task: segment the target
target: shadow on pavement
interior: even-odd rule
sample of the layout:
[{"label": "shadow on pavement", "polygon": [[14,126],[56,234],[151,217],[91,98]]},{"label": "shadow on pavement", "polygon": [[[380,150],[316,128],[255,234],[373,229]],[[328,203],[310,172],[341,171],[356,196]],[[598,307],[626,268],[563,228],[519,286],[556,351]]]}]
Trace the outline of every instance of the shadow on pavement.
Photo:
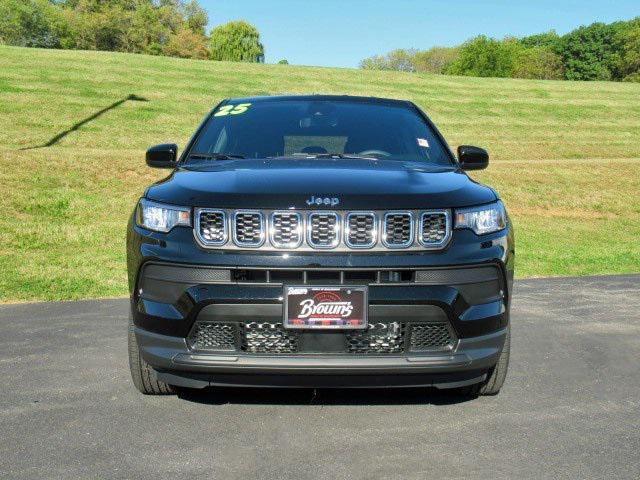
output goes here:
[{"label": "shadow on pavement", "polygon": [[230,404],[277,405],[414,405],[420,404],[443,405],[449,405],[463,403],[475,398],[435,389],[423,388],[356,389],[334,389],[244,388],[218,387],[200,390],[182,388],[178,390],[178,397],[189,402],[214,405]]}]

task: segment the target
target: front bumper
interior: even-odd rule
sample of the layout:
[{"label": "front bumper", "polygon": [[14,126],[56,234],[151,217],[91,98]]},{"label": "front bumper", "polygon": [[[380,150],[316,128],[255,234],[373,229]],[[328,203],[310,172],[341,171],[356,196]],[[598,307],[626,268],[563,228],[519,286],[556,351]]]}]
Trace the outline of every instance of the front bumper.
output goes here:
[{"label": "front bumper", "polygon": [[184,338],[164,336],[136,328],[136,333],[143,357],[153,366],[160,380],[174,385],[196,388],[212,386],[327,387],[399,387],[432,386],[440,388],[452,388],[476,383],[485,379],[487,371],[496,363],[506,335],[506,329],[501,329],[488,335],[460,340],[455,351],[437,354],[384,357],[376,356],[366,357],[315,355],[270,355],[221,355],[197,353],[190,350]]},{"label": "front bumper", "polygon": [[[128,240],[128,256],[131,291],[131,307],[135,329],[142,356],[155,370],[160,380],[175,385],[198,388],[215,385],[290,387],[359,387],[414,386],[456,387],[481,382],[496,362],[503,346],[509,321],[509,310],[513,272],[513,237],[510,229],[485,237],[481,243],[472,232],[458,231],[446,251],[421,254],[394,253],[388,254],[340,255],[319,253],[315,255],[249,254],[204,251],[195,245],[185,229],[177,229],[163,237],[131,226]],[[455,342],[447,349],[436,351],[413,351],[408,346],[399,352],[365,355],[310,348],[296,353],[253,353],[244,349],[240,341],[234,351],[201,351],[188,340],[197,321],[223,321],[242,325],[255,321],[275,324],[282,321],[283,285],[329,281],[366,284],[369,288],[369,322],[406,322],[445,321],[455,333]],[[321,345],[317,336],[309,345]]]}]

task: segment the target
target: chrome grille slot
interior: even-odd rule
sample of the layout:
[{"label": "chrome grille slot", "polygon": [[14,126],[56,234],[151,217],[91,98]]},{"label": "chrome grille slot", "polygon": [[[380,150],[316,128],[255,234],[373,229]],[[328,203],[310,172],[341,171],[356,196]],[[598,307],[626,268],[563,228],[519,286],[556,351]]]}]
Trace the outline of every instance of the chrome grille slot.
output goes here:
[{"label": "chrome grille slot", "polygon": [[224,211],[207,209],[196,209],[195,216],[195,224],[196,233],[202,244],[209,246],[217,246],[225,244],[227,240],[226,215]]},{"label": "chrome grille slot", "polygon": [[233,229],[234,243],[239,246],[252,247],[261,246],[265,240],[265,232],[263,216],[261,212],[238,211],[234,215],[234,231]]},{"label": "chrome grille slot", "polygon": [[308,215],[308,236],[307,240],[310,246],[314,248],[333,248],[337,246],[340,240],[339,234],[340,228],[338,214],[331,212],[323,213],[315,212]]},{"label": "chrome grille slot", "polygon": [[302,242],[302,221],[300,213],[288,212],[274,212],[271,217],[270,234],[270,240],[273,246],[280,248],[297,248]]},{"label": "chrome grille slot", "polygon": [[377,243],[376,215],[373,213],[348,213],[346,221],[345,243],[350,247],[355,248],[369,248],[373,246]]},{"label": "chrome grille slot", "polygon": [[425,212],[421,214],[420,223],[420,243],[426,247],[438,247],[444,244],[448,239],[450,231],[450,219],[448,211],[434,211],[430,212]]},{"label": "chrome grille slot", "polygon": [[409,212],[387,212],[384,217],[384,224],[382,240],[385,246],[392,248],[408,248],[413,242],[414,229],[413,222],[413,215]]}]

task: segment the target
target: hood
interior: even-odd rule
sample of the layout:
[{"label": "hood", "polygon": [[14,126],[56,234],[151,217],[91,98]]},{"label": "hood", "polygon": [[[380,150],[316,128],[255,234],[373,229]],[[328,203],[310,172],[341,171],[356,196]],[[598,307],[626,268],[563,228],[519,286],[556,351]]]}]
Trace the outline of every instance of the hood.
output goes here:
[{"label": "hood", "polygon": [[179,168],[167,178],[149,187],[146,193],[148,199],[178,205],[222,208],[309,209],[327,208],[324,203],[317,205],[313,201],[329,199],[331,209],[393,209],[448,208],[470,206],[497,200],[493,190],[475,182],[457,167],[444,167],[388,160],[332,159],[271,159],[263,160],[241,159],[208,162]]}]

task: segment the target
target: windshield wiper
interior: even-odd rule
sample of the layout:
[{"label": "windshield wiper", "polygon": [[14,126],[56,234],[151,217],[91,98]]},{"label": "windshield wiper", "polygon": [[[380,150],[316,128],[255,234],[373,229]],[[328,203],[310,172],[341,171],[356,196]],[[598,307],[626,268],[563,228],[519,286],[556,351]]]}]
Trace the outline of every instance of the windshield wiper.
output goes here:
[{"label": "windshield wiper", "polygon": [[240,155],[233,154],[215,153],[192,153],[189,155],[189,159],[213,160],[223,160],[238,159],[242,159],[246,157]]},{"label": "windshield wiper", "polygon": [[303,154],[309,157],[322,159],[325,158],[330,158],[351,159],[358,159],[377,160],[377,158],[373,156],[365,156],[356,154],[338,153],[312,153],[308,154]]}]

